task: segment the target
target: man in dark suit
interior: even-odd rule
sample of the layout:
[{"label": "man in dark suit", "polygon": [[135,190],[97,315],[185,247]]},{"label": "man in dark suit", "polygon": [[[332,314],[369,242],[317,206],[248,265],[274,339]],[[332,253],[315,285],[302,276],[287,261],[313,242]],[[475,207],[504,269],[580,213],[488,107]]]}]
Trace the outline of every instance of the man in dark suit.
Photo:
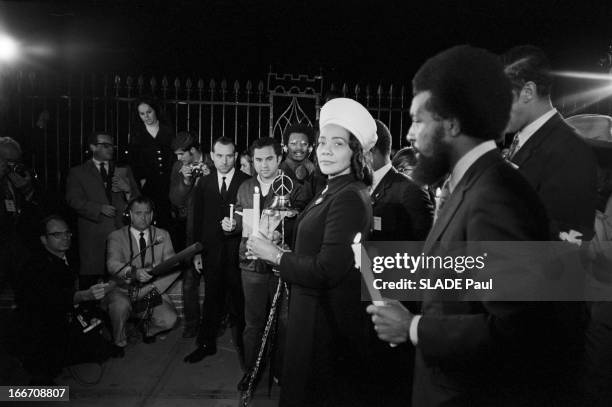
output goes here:
[{"label": "man in dark suit", "polygon": [[[408,177],[400,173],[392,166],[390,156],[392,135],[386,125],[379,120],[375,120],[377,128],[377,141],[371,151],[372,158],[373,180],[371,195],[373,210],[372,232],[369,241],[423,241],[429,232],[433,219],[433,207],[427,192]],[[376,338],[375,332],[371,329],[370,334],[371,341],[370,350],[372,377],[372,385],[379,389],[382,405],[405,405],[406,398],[410,400],[414,357],[414,347],[405,345],[397,348],[391,348]],[[418,304],[414,302],[405,302],[406,306],[413,311],[418,311]]]},{"label": "man in dark suit", "polygon": [[[502,132],[508,120],[512,98],[510,85],[497,58],[487,51],[467,46],[459,46],[443,52],[427,61],[420,69],[413,80],[414,95],[411,108],[413,122],[410,131],[414,133],[419,160],[414,173],[422,182],[429,184],[449,173],[449,194],[425,243],[424,255],[448,255],[442,247],[457,242],[544,240],[548,237],[548,221],[543,207],[536,194],[524,178],[500,157],[494,141]],[[539,367],[546,365],[542,335],[546,327],[540,318],[541,306],[519,302],[467,301],[463,291],[442,292],[438,290],[423,291],[421,315],[414,315],[395,301],[383,307],[368,306],[379,338],[392,343],[412,342],[416,347],[416,355],[413,392],[413,406],[499,406],[541,405],[542,398],[538,398],[542,380]],[[527,287],[532,287],[531,281],[523,281]]]},{"label": "man in dark suit", "polygon": [[115,351],[110,345],[98,335],[81,335],[71,329],[70,320],[76,312],[77,304],[95,301],[103,299],[109,289],[107,283],[96,284],[81,290],[75,290],[76,273],[69,263],[72,233],[64,220],[57,215],[51,215],[41,222],[40,239],[41,247],[29,256],[20,274],[16,295],[20,333],[19,344],[25,366],[32,376],[30,384],[43,385],[54,384],[53,378],[61,373],[62,367],[91,361],[102,362]]},{"label": "man in dark suit", "polygon": [[78,218],[78,226],[80,265],[80,276],[79,280],[82,286],[90,286],[105,274],[105,252],[107,236],[113,231],[123,226],[123,213],[129,200],[139,195],[139,190],[130,167],[118,167],[114,161],[114,143],[112,135],[102,132],[93,132],[88,139],[89,147],[93,157],[81,165],[71,168],[67,178],[66,187],[66,200],[69,206],[76,211]]},{"label": "man in dark suit", "polygon": [[[597,202],[597,161],[593,151],[571,126],[567,124],[551,103],[550,97],[552,82],[550,62],[542,50],[533,46],[519,46],[511,49],[504,56],[505,72],[512,84],[513,100],[510,120],[505,132],[516,133],[507,156],[537,192],[546,209],[550,220],[551,240],[559,240],[562,233],[576,233],[584,241],[590,241],[594,234],[594,225]],[[560,382],[557,393],[562,401],[581,391],[574,386],[582,380],[582,369],[584,350],[584,334],[586,322],[586,308],[581,302],[555,303],[557,317],[566,325],[558,335],[568,341],[560,344],[559,355],[563,360],[573,360],[573,366],[568,366],[564,382]],[[582,269],[573,269],[573,273],[585,274]]]},{"label": "man in dark suit", "polygon": [[513,100],[510,119],[506,132],[515,134],[508,156],[538,193],[547,210],[551,225],[552,240],[559,240],[559,232],[568,232],[574,230],[582,234],[582,239],[586,241],[592,239],[597,198],[596,194],[597,162],[592,150],[580,137],[574,128],[568,125],[552,105],[550,97],[552,81],[549,61],[541,49],[531,46],[519,46],[510,50],[504,55],[505,71],[512,84]]},{"label": "man in dark suit", "polygon": [[[201,361],[205,356],[216,354],[216,345],[217,331],[220,325],[227,298],[230,317],[233,322],[232,334],[242,362],[242,333],[244,326],[244,301],[240,271],[238,265],[238,250],[241,236],[239,231],[228,233],[223,231],[221,224],[223,219],[229,212],[229,204],[235,204],[238,188],[249,176],[235,169],[236,152],[234,143],[230,138],[221,137],[213,144],[211,155],[215,168],[210,174],[201,178],[193,191],[193,236],[203,244],[203,252],[194,259],[197,270],[205,276],[205,298],[202,308],[200,325],[196,341],[197,349],[184,358],[184,362],[193,363]],[[195,288],[200,284],[194,284]]]},{"label": "man in dark suit", "polygon": [[391,135],[386,125],[380,121],[376,119],[378,140],[371,151],[372,155],[373,181],[371,196],[373,205],[373,230],[370,240],[381,241],[419,241],[424,240],[431,227],[433,215],[433,208],[427,192],[407,177],[399,173],[391,164],[390,156],[391,142]]},{"label": "man in dark suit", "polygon": [[[173,215],[175,230],[174,239],[179,242],[179,248],[184,248],[187,241],[193,244],[193,211],[192,198],[195,187],[201,176],[210,174],[210,168],[203,162],[204,156],[196,139],[188,132],[179,132],[172,143],[172,148],[177,158],[177,162],[173,165],[170,177],[170,186],[169,199],[173,206]],[[192,338],[196,336],[199,322],[199,288],[200,274],[190,265],[183,270],[183,293],[185,322],[183,334],[183,338]]]}]

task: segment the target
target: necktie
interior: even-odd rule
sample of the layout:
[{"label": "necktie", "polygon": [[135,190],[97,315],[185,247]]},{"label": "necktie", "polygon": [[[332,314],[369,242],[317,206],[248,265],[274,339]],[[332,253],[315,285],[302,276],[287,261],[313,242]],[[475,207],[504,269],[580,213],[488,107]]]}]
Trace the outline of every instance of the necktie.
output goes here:
[{"label": "necktie", "polygon": [[504,156],[505,160],[511,160],[518,150],[519,138],[519,133],[516,133],[511,144],[511,145]]},{"label": "necktie", "polygon": [[101,161],[100,166],[100,173],[103,181],[106,187],[108,179],[108,173],[105,167],[105,163]]},{"label": "necktie", "polygon": [[222,177],[222,183],[220,192],[223,200],[226,200],[227,190],[227,186],[225,181],[226,179],[226,177]]},{"label": "necktie", "polygon": [[434,214],[434,223],[438,218],[440,213],[451,193],[450,188],[450,177],[448,177],[443,184],[440,190],[439,194],[436,198],[436,206]]},{"label": "necktie", "polygon": [[105,162],[101,162],[100,165],[100,173],[104,184],[105,190],[105,191],[109,204],[112,204],[111,189],[111,185],[109,181],[109,176],[105,166]]},{"label": "necktie", "polygon": [[145,266],[146,246],[146,241],[144,238],[144,232],[140,232],[139,245],[140,249],[141,263],[142,268],[146,267]]}]

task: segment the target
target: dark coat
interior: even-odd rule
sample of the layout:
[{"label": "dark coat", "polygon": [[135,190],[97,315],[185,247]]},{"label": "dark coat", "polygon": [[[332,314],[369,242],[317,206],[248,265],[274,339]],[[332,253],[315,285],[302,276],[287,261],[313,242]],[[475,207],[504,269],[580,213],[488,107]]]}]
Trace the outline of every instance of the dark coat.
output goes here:
[{"label": "dark coat", "polygon": [[[80,275],[92,275],[105,274],[105,257],[106,239],[111,232],[123,226],[123,213],[127,206],[127,199],[124,192],[111,192],[111,203],[108,200],[101,175],[91,159],[83,164],[70,169],[66,185],[66,200],[69,206],[76,211],[78,216],[79,250],[81,264]],[[139,195],[139,189],[129,166],[121,170],[131,188],[131,198]],[[116,214],[114,218],[105,217],[101,212],[101,206],[110,204],[116,208]],[[117,171],[112,162],[109,176]]]},{"label": "dark coat", "polygon": [[182,165],[182,161],[177,161],[172,167],[170,179],[169,199],[174,208],[176,216],[180,219],[185,220],[186,227],[185,234],[187,244],[190,244],[194,242],[193,230],[193,205],[192,201],[193,197],[193,192],[195,189],[195,185],[199,182],[200,177],[196,178],[192,177],[189,184],[184,183],[182,174],[180,172]]},{"label": "dark coat", "polygon": [[202,308],[202,318],[196,343],[213,346],[216,341],[217,331],[227,304],[229,314],[234,326],[232,330],[235,343],[239,350],[239,358],[242,346],[240,334],[244,326],[244,302],[238,264],[238,251],[241,235],[240,231],[225,233],[221,227],[221,221],[224,217],[229,216],[229,204],[235,204],[238,189],[241,184],[251,177],[236,169],[228,187],[225,199],[220,194],[216,169],[208,175],[202,177],[196,185],[193,195],[193,228],[194,238],[200,241],[203,246],[202,255],[203,259],[205,286],[205,299]]},{"label": "dark coat", "polygon": [[76,275],[63,260],[43,249],[33,254],[24,267],[20,276],[16,296],[19,311],[20,337],[20,345],[26,367],[34,371],[44,370],[49,374],[56,374],[64,363],[68,351],[69,331],[68,316],[73,309]]},{"label": "dark coat", "polygon": [[373,216],[381,218],[381,230],[373,230],[369,240],[380,241],[421,241],[425,239],[431,227],[433,219],[433,206],[427,192],[408,178],[391,168],[381,180],[371,195],[373,207]]},{"label": "dark coat", "polygon": [[235,204],[239,186],[250,177],[238,170],[235,171],[230,184],[227,187],[226,200],[222,198],[218,186],[217,171],[213,169],[210,174],[201,178],[194,188],[192,199],[193,207],[193,235],[195,240],[201,242],[203,246],[203,256],[214,255],[219,246],[226,244],[235,245],[236,255],[237,262],[237,251],[240,238],[240,231],[229,234],[225,234],[221,227],[221,221],[224,217],[229,216],[229,204]]},{"label": "dark coat", "polygon": [[286,347],[280,401],[281,406],[328,402],[332,405],[342,405],[342,400],[354,390],[348,390],[347,383],[355,384],[354,375],[360,371],[355,366],[363,366],[360,362],[364,354],[366,316],[361,301],[361,275],[355,268],[351,244],[358,231],[365,237],[369,232],[372,214],[369,194],[363,183],[355,181],[352,175],[345,175],[330,180],[327,189],[308,205],[297,221],[294,252],[283,255],[280,266],[281,277],[291,285]]},{"label": "dark coat", "polygon": [[[174,157],[171,145],[174,138],[174,132],[171,127],[160,123],[157,136],[154,138],[150,135],[142,123],[138,123],[132,132],[130,140],[130,157],[135,177],[137,181],[145,180],[149,183],[154,185],[161,184],[160,178],[163,178],[164,182],[168,182]],[[167,195],[168,190],[168,184],[165,184],[165,191]]]},{"label": "dark coat", "polygon": [[[543,380],[538,368],[545,357],[540,346],[544,330],[549,328],[539,318],[539,308],[545,305],[514,302],[483,302],[462,300],[460,291],[455,289],[456,301],[450,301],[439,291],[425,291],[423,295],[422,314],[418,327],[413,393],[413,406],[508,406],[541,405],[537,393]],[[445,204],[425,243],[424,255],[448,255],[440,249],[436,242],[519,241],[540,241],[549,239],[548,222],[545,211],[536,194],[525,179],[505,162],[496,151],[490,151],[478,159],[467,171]]]},{"label": "dark coat", "polygon": [[158,226],[168,228],[170,221],[171,204],[168,197],[169,193],[170,175],[174,156],[171,146],[175,134],[171,127],[160,123],[159,131],[155,139],[150,135],[141,121],[131,133],[130,144],[130,163],[133,169],[135,178],[142,187],[142,194],[152,199],[156,206],[156,218]]},{"label": "dark coat", "polygon": [[597,166],[596,158],[592,150],[580,137],[573,128],[566,123],[560,115],[556,114],[531,136],[515,155],[512,160],[539,195],[546,208],[551,224],[551,232],[553,240],[559,240],[559,231],[577,230],[583,234],[583,240],[590,240],[594,233],[593,229],[597,199],[596,188]]}]

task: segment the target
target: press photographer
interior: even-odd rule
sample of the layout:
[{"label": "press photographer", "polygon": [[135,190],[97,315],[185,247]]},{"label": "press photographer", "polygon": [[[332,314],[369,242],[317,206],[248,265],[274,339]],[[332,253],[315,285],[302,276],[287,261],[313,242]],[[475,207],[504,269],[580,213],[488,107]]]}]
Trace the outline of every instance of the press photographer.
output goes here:
[{"label": "press photographer", "polygon": [[53,380],[61,371],[62,367],[85,362],[102,362],[115,353],[112,347],[94,328],[84,333],[81,324],[86,327],[91,323],[75,305],[85,302],[103,299],[110,286],[106,283],[98,283],[84,290],[75,290],[77,277],[76,270],[72,268],[67,255],[71,245],[71,232],[63,218],[52,214],[41,222],[39,237],[41,245],[36,253],[29,258],[18,279],[16,294],[19,315],[20,349],[24,366],[31,375],[30,385],[46,385],[53,384]]},{"label": "press photographer", "polygon": [[190,212],[192,191],[199,178],[210,173],[210,168],[204,161],[204,156],[201,152],[197,140],[188,132],[179,132],[177,136],[172,143],[172,148],[177,159],[172,169],[170,183],[169,198],[172,205],[172,213],[173,223],[171,232],[174,244],[177,249],[181,249],[185,247],[185,243],[193,241],[191,230],[187,229],[191,223],[187,220],[192,218]]},{"label": "press photographer", "polygon": [[21,163],[22,151],[20,145],[13,139],[9,137],[0,137],[0,232],[0,265],[0,292],[4,286],[6,282],[14,284],[18,268],[20,267],[19,260],[27,257],[28,248],[36,246],[34,237],[35,235],[38,206],[36,199],[32,173]]}]

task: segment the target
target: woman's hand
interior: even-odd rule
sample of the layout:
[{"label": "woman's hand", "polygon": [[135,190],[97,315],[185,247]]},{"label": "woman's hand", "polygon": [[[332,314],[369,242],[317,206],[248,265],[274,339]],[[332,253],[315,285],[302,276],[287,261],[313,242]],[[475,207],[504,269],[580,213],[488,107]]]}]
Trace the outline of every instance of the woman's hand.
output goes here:
[{"label": "woman's hand", "polygon": [[247,257],[255,259],[259,259],[273,263],[274,263],[278,253],[282,251],[274,244],[268,239],[260,233],[257,237],[252,235],[248,238],[246,245],[247,249]]}]

